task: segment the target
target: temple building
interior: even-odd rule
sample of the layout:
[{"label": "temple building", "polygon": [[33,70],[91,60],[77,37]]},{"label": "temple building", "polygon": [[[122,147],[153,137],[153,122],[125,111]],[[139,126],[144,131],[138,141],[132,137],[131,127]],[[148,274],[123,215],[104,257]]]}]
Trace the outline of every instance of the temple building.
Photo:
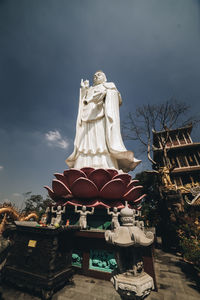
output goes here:
[{"label": "temple building", "polygon": [[[163,131],[157,132],[153,132],[153,150],[154,160],[157,164],[159,169],[163,171],[163,176],[166,177],[165,186],[170,186],[184,194],[190,193],[190,189],[194,187],[200,186],[200,142],[193,142],[191,137],[192,125],[189,125],[184,127],[171,130],[167,129]],[[169,159],[169,164],[167,167],[164,157],[164,152],[165,150]],[[164,140],[164,148],[162,142]]]}]

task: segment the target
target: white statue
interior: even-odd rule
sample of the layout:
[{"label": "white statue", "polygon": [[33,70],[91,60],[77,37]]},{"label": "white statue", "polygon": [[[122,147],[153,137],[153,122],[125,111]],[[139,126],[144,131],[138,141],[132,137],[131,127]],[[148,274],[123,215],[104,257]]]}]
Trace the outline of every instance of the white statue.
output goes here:
[{"label": "white statue", "polygon": [[53,217],[51,223],[51,225],[55,226],[60,225],[62,225],[62,214],[65,213],[65,208],[64,206],[62,210],[62,207],[60,205],[57,207],[58,208],[54,210],[54,207],[52,207],[51,211],[52,213],[56,213],[56,217]]},{"label": "white statue", "polygon": [[115,229],[120,226],[118,219],[118,217],[120,213],[116,207],[114,207],[113,210],[113,212],[110,211],[108,207],[107,210],[108,215],[111,215],[112,217],[111,225],[112,229]]},{"label": "white statue", "polygon": [[81,228],[82,229],[86,229],[87,227],[87,214],[91,214],[91,216],[94,212],[94,208],[93,206],[91,211],[87,211],[86,208],[86,206],[82,206],[82,210],[78,210],[76,205],[75,207],[75,211],[76,213],[80,213],[79,224],[79,225]]},{"label": "white statue", "polygon": [[134,154],[126,149],[122,140],[120,128],[119,106],[121,105],[122,101],[121,96],[114,83],[108,82],[105,75],[102,71],[98,71],[94,74],[93,85],[89,87],[89,80],[85,81],[81,80],[81,84],[79,102],[79,107],[76,128],[76,135],[74,143],[74,151],[66,160],[67,165],[71,168],[93,167],[94,168],[113,168],[127,172],[134,169],[141,161],[134,158]]}]

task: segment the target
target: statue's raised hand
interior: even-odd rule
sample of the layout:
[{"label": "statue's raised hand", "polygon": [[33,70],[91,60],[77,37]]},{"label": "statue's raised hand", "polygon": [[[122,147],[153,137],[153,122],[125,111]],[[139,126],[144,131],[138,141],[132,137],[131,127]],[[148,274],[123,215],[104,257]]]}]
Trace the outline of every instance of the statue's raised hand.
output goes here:
[{"label": "statue's raised hand", "polygon": [[81,78],[81,83],[80,84],[81,88],[85,88],[83,89],[89,88],[89,80],[82,81],[84,80],[82,79]]},{"label": "statue's raised hand", "polygon": [[81,81],[80,85],[83,89],[84,87],[84,82],[82,78]]}]

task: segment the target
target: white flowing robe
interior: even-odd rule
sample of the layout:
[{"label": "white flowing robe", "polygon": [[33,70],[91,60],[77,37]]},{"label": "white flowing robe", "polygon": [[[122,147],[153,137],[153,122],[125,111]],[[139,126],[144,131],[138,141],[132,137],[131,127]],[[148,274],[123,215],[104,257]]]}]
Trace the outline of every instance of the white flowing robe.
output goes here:
[{"label": "white flowing robe", "polygon": [[121,97],[114,84],[115,83],[104,83],[94,86],[93,86],[86,90],[81,88],[80,92],[79,109],[76,127],[76,135],[74,143],[74,151],[66,160],[67,165],[71,168],[75,168],[79,169],[83,167],[104,168],[113,168],[127,172],[134,169],[141,161],[134,158],[133,152],[126,149],[122,140],[120,128],[119,106],[121,103]]}]

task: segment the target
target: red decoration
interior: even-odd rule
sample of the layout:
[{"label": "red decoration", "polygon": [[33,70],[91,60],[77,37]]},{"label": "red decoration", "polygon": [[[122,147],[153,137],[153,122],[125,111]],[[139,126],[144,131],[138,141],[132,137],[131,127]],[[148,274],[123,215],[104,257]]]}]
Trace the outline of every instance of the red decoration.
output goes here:
[{"label": "red decoration", "polygon": [[67,205],[84,205],[88,207],[104,207],[108,208],[112,207],[123,208],[126,200],[128,201],[130,206],[137,206],[137,209],[141,201],[145,196],[142,192],[142,186],[137,184],[140,182],[137,180],[132,180],[130,175],[126,173],[118,173],[118,171],[113,169],[96,169],[88,167],[80,170],[76,169],[65,170],[63,174],[57,173],[54,174],[56,178],[52,183],[52,189],[45,185],[50,197],[58,204]]}]

